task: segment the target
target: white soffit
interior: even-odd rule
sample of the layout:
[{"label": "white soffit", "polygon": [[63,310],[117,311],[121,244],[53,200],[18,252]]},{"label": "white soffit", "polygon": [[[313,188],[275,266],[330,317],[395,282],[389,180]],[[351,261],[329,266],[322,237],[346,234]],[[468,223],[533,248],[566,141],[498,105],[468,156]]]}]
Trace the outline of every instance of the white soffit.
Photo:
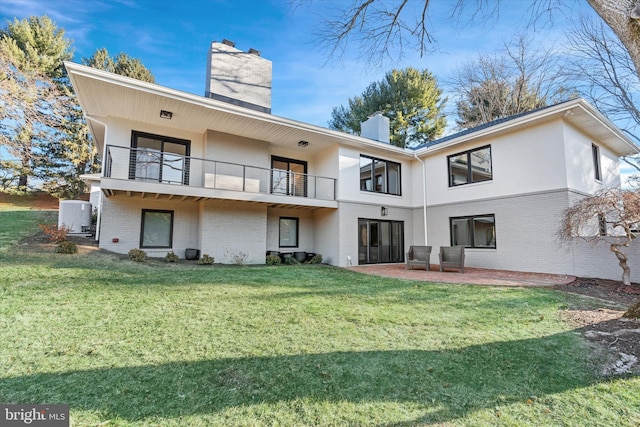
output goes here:
[{"label": "white soffit", "polygon": [[[321,127],[251,110],[204,97],[186,93],[121,76],[73,63],[65,63],[82,108],[88,119],[98,122],[108,117],[127,119],[164,127],[169,127],[202,134],[208,130],[232,134],[298,150],[298,141],[309,141],[309,146],[303,149],[308,152],[319,151],[333,144],[345,144],[370,147],[412,157],[412,153],[397,147]],[[174,113],[171,120],[160,118],[160,109]],[[92,131],[98,131],[97,127],[92,126]]]}]

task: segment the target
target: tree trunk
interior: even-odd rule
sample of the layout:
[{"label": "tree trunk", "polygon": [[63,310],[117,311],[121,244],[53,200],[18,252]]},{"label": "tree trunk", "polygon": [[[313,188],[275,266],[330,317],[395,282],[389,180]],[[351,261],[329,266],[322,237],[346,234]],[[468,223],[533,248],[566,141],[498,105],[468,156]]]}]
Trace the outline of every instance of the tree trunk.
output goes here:
[{"label": "tree trunk", "polygon": [[623,317],[627,318],[640,319],[640,300],[639,300],[626,311],[623,315]]},{"label": "tree trunk", "polygon": [[630,276],[631,272],[627,262],[629,258],[618,248],[622,245],[611,244],[610,250],[615,254],[618,259],[620,267],[623,269],[622,279],[623,285],[631,285],[631,280]]},{"label": "tree trunk", "polygon": [[629,16],[629,11],[625,9],[625,3],[627,3],[626,7],[630,7],[632,2],[622,2],[619,0],[587,0],[589,4],[614,32],[626,48],[636,68],[636,72],[640,75],[640,21],[633,19]]}]

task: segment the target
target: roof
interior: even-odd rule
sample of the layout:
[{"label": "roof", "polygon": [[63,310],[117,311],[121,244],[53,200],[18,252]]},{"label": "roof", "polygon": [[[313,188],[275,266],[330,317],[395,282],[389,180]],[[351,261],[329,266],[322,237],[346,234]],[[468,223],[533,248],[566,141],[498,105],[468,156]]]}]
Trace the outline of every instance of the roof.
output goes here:
[{"label": "roof", "polygon": [[496,136],[502,133],[510,132],[525,127],[555,119],[560,119],[579,129],[590,136],[596,142],[604,144],[619,156],[631,155],[640,153],[640,148],[620,129],[594,107],[582,98],[576,98],[571,100],[498,119],[493,121],[446,136],[415,148],[416,155],[423,155],[455,145],[482,137]]},{"label": "roof", "polygon": [[[303,149],[312,154],[335,144],[360,148],[364,147],[404,157],[425,156],[448,147],[480,138],[497,135],[552,119],[561,119],[580,129],[595,140],[608,146],[619,156],[639,153],[639,148],[622,131],[586,101],[581,98],[507,117],[442,138],[414,149],[404,149],[369,139],[290,119],[233,105],[220,101],[129,78],[75,63],[64,63],[92,133],[101,149],[104,145],[106,126],[105,121],[112,117],[137,121],[160,127],[169,127],[197,133],[203,133],[212,130],[236,135],[265,142],[288,149],[299,150],[298,141],[308,141],[309,145]],[[160,117],[160,110],[172,111],[173,116],[170,122]]]}]

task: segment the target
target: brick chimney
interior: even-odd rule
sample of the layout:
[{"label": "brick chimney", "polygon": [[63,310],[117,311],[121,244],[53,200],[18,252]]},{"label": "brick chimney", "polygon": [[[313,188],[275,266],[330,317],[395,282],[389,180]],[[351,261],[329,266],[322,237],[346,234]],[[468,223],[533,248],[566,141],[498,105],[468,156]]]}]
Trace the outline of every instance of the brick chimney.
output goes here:
[{"label": "brick chimney", "polygon": [[260,52],[252,48],[247,53],[235,48],[235,43],[225,39],[221,42],[212,41],[208,56],[207,75],[205,96],[214,99],[263,112],[271,113],[272,62],[260,57]]},{"label": "brick chimney", "polygon": [[379,111],[369,116],[369,117],[366,121],[361,123],[361,136],[366,138],[385,143],[390,143],[390,120]]}]

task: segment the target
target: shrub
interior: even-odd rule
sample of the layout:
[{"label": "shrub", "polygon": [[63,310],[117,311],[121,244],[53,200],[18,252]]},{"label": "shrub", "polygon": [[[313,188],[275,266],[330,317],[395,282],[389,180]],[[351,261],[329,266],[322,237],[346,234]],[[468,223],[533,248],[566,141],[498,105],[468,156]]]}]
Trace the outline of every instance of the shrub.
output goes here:
[{"label": "shrub", "polygon": [[129,250],[128,255],[129,259],[137,262],[141,262],[145,260],[146,256],[146,252],[140,249],[136,248]]},{"label": "shrub", "polygon": [[164,258],[166,262],[176,262],[179,258],[178,254],[177,256],[173,251],[169,251]]},{"label": "shrub", "polygon": [[309,261],[309,264],[318,264],[322,263],[322,255],[320,254],[316,254],[316,255],[312,257]]},{"label": "shrub", "polygon": [[67,240],[67,236],[72,230],[72,228],[64,225],[60,227],[54,224],[49,225],[47,224],[39,224],[39,226],[42,230],[49,238],[50,242],[54,243],[58,243],[63,242]]},{"label": "shrub", "polygon": [[269,265],[279,265],[281,264],[281,260],[279,256],[275,255],[267,255],[266,258],[266,264]]},{"label": "shrub", "polygon": [[74,242],[66,241],[62,241],[57,244],[55,251],[56,253],[67,254],[74,254],[78,252],[77,246]]},{"label": "shrub", "polygon": [[287,265],[297,265],[301,263],[296,259],[297,258],[290,256],[292,257],[288,257],[284,258],[284,264]]},{"label": "shrub", "polygon": [[225,257],[233,264],[239,265],[243,265],[247,262],[249,258],[249,254],[245,252],[241,251],[237,251],[232,249],[227,248],[225,251]]},{"label": "shrub", "polygon": [[198,260],[198,264],[201,265],[212,265],[214,262],[214,257],[212,257],[207,254],[203,254],[201,258]]}]

